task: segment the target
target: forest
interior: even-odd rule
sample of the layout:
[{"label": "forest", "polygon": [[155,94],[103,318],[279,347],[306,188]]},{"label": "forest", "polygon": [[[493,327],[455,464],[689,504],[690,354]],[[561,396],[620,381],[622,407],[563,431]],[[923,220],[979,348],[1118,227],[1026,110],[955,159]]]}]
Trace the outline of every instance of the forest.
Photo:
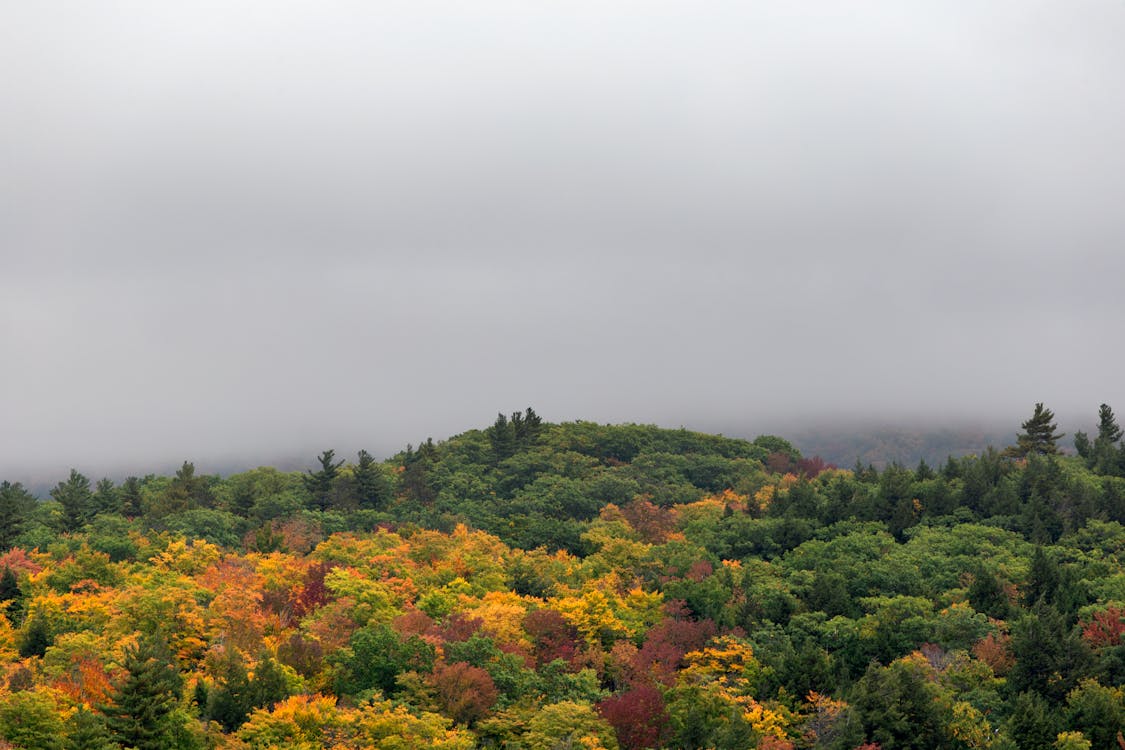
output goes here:
[{"label": "forest", "polygon": [[773,435],[744,440],[645,425],[545,422],[529,407],[443,441],[424,440],[381,462],[362,450],[353,459],[325,449],[305,472],[262,467],[224,477],[201,473],[187,460],[175,474],[95,480],[73,469],[43,498],[8,480],[0,483],[0,747],[53,750],[337,748],[551,750],[635,750],[650,748],[893,750],[1125,750],[1125,446],[1113,409],[1104,404],[1064,452],[1051,410],[1037,403],[1014,444],[931,464],[835,467]]}]

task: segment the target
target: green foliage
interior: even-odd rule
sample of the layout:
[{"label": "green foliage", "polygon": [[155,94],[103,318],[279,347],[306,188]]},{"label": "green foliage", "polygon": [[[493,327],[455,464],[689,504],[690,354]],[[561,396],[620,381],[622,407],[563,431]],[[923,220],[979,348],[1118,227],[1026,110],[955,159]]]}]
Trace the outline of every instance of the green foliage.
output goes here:
[{"label": "green foliage", "polygon": [[1017,436],[1017,444],[1006,449],[1005,455],[1021,458],[1036,454],[1041,455],[1054,455],[1058,453],[1057,441],[1063,437],[1064,433],[1056,433],[1057,425],[1053,423],[1055,418],[1052,411],[1044,407],[1042,401],[1035,404],[1033,415],[1026,421],[1022,423],[1021,428],[1025,431]]},{"label": "green foliage", "polygon": [[142,636],[138,643],[126,647],[124,662],[125,676],[111,694],[109,703],[102,707],[108,727],[116,741],[125,746],[139,750],[161,750],[179,745],[180,728],[176,726],[177,716],[175,710],[181,697],[183,682],[166,641],[160,634],[151,636]]},{"label": "green foliage", "polygon": [[60,482],[51,491],[51,497],[59,503],[62,509],[61,530],[65,532],[74,532],[81,528],[87,520],[93,517],[95,510],[89,479],[72,468],[69,477],[65,482]]},{"label": "green foliage", "polygon": [[63,737],[63,725],[57,706],[46,693],[38,691],[16,691],[0,697],[0,738],[10,743],[14,747],[29,750],[64,750]]},{"label": "green foliage", "polygon": [[27,517],[35,503],[35,498],[23,488],[19,482],[13,483],[4,480],[0,485],[0,551],[6,550],[14,545],[26,523]]},{"label": "green foliage", "polygon": [[406,671],[428,672],[432,669],[435,657],[435,651],[432,645],[417,636],[402,637],[388,626],[380,624],[364,627],[352,634],[347,647],[329,657],[329,662],[336,668],[335,687],[338,694],[356,696],[373,689],[380,690],[385,695],[392,695],[396,690],[396,679],[399,674]]}]

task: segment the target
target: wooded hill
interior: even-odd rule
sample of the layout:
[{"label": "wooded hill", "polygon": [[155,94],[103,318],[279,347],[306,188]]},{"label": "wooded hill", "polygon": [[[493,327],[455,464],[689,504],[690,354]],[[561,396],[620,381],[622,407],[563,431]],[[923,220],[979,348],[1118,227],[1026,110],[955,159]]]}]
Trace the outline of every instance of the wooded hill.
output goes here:
[{"label": "wooded hill", "polygon": [[188,462],[175,474],[94,483],[74,470],[42,501],[6,481],[0,489],[0,739],[20,748],[774,748],[1114,748],[1125,719],[1125,451],[1113,412],[1104,406],[1090,435],[1075,436],[1080,456],[1060,456],[1051,411],[1038,404],[1015,445],[935,465],[835,468],[772,435],[748,441],[640,425],[547,424],[529,409],[442,442],[427,440],[381,463],[363,451],[350,463],[325,450],[309,472],[283,472],[264,467],[226,477],[202,475]]}]

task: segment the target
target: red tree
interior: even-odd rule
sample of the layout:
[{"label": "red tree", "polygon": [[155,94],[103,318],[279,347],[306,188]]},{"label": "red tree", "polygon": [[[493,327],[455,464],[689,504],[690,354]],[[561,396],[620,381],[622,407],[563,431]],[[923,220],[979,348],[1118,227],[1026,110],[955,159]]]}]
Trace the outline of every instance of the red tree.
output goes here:
[{"label": "red tree", "polygon": [[615,696],[606,699],[597,704],[598,711],[615,730],[619,743],[624,750],[636,750],[659,747],[666,736],[669,724],[669,718],[661,691],[649,685],[641,685]]}]

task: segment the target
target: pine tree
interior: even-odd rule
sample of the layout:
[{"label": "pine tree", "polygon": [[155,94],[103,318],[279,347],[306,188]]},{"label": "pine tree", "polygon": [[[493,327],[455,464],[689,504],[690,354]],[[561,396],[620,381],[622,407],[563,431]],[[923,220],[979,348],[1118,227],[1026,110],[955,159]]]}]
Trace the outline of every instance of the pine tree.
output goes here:
[{"label": "pine tree", "polygon": [[[5,565],[3,571],[0,575],[0,603],[7,602],[6,613],[9,620],[14,623],[19,623],[22,618],[23,608],[23,593],[19,587],[17,577],[9,566]],[[4,612],[4,608],[0,608],[0,613]]]},{"label": "pine tree", "polygon": [[329,449],[320,454],[317,459],[321,466],[320,470],[314,472],[308,469],[307,476],[303,477],[306,487],[311,495],[314,503],[319,510],[327,510],[331,501],[331,495],[336,478],[344,461],[334,462],[335,450]]},{"label": "pine tree", "polygon": [[206,700],[206,717],[217,722],[228,732],[234,731],[244,723],[252,706],[252,697],[250,683],[244,662],[236,650],[230,649],[224,663],[221,683],[209,691]]},{"label": "pine tree", "polygon": [[1120,450],[1116,444],[1122,439],[1123,432],[1116,420],[1112,409],[1105,403],[1100,404],[1098,434],[1094,441],[1090,457],[1088,461],[1096,473],[1113,476],[1125,474],[1125,466],[1121,459],[1125,445]]},{"label": "pine tree", "polygon": [[96,513],[118,513],[120,510],[120,502],[114,482],[108,478],[103,478],[97,482],[93,499],[93,505]]},{"label": "pine tree", "polygon": [[58,483],[50,493],[53,499],[60,503],[63,512],[62,523],[64,532],[73,532],[79,530],[89,519],[93,514],[93,495],[91,491],[89,479],[74,469],[71,469],[69,477],[65,482]]},{"label": "pine tree", "polygon": [[34,496],[27,492],[20,483],[11,483],[3,480],[0,484],[0,551],[9,549],[15,542],[23,528],[25,520],[36,502]]},{"label": "pine tree", "polygon": [[514,454],[516,449],[516,438],[514,425],[504,413],[499,413],[493,425],[485,430],[491,444],[495,461],[498,463]]},{"label": "pine tree", "polygon": [[1057,441],[1066,435],[1055,431],[1058,425],[1052,422],[1055,418],[1052,411],[1044,407],[1042,402],[1038,402],[1035,407],[1032,417],[1020,425],[1024,432],[1017,436],[1017,444],[1006,449],[1003,455],[1011,457],[1024,458],[1031,454],[1054,455],[1058,453]]},{"label": "pine tree", "polygon": [[119,746],[114,743],[102,717],[82,705],[67,721],[66,750],[116,750]]},{"label": "pine tree", "polygon": [[1054,560],[1047,555],[1041,546],[1036,546],[1031,562],[1028,581],[1024,590],[1024,602],[1026,606],[1030,607],[1041,601],[1052,605],[1056,600],[1060,578],[1060,573],[1057,565]]},{"label": "pine tree", "polygon": [[382,473],[374,458],[365,450],[360,450],[358,454],[358,461],[353,470],[356,492],[361,507],[378,508],[383,506],[390,493],[386,477]]},{"label": "pine tree", "polygon": [[1108,444],[1113,444],[1122,439],[1124,433],[1116,421],[1115,416],[1111,407],[1104,403],[1099,406],[1099,416],[1098,441],[1103,441]]},{"label": "pine tree", "polygon": [[141,750],[161,750],[172,745],[175,729],[172,725],[172,715],[182,694],[182,681],[167,643],[160,635],[142,637],[139,643],[126,648],[124,663],[126,674],[123,681],[112,694],[110,704],[102,708],[108,726],[116,741],[125,747]]},{"label": "pine tree", "polygon": [[123,483],[118,491],[121,513],[130,518],[135,518],[142,515],[144,510],[143,506],[142,485],[141,480],[134,476],[129,476]]},{"label": "pine tree", "polygon": [[25,631],[19,643],[19,655],[25,658],[35,656],[42,657],[54,641],[54,637],[45,619],[41,616],[34,616],[27,622]]}]

